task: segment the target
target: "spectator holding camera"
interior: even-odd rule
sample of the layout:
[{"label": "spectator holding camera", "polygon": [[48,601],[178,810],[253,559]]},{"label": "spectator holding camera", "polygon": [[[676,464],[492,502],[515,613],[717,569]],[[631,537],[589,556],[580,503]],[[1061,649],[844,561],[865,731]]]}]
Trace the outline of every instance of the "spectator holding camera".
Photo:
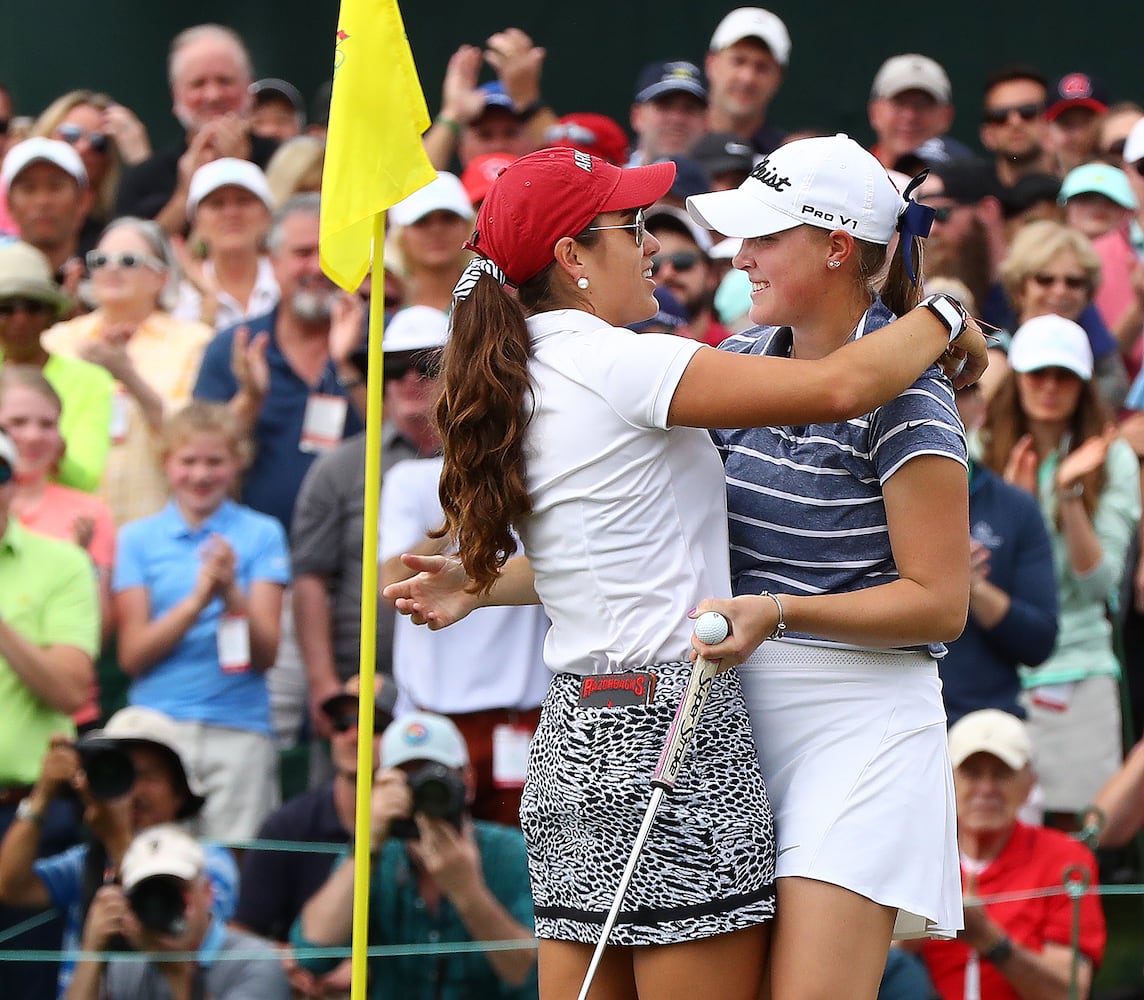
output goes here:
[{"label": "spectator holding camera", "polygon": [[[335,773],[334,778],[293,798],[267,817],[258,833],[259,840],[346,845],[353,837],[356,808],[357,751],[360,678],[356,675],[348,679],[337,692],[324,700],[320,707],[330,733],[330,752]],[[287,942],[290,929],[307,901],[323,886],[333,869],[336,855],[305,850],[296,852],[252,850],[243,856],[240,899],[233,923],[275,941]],[[305,996],[326,996],[348,992],[351,968],[348,958],[320,977],[298,966],[290,949],[284,948],[281,954],[293,989]],[[379,672],[375,677],[373,760],[378,760],[380,735],[392,720],[398,690],[392,680]]]},{"label": "spectator holding camera", "polygon": [[[53,907],[63,915],[63,950],[78,949],[86,914],[100,886],[116,880],[127,848],[135,834],[157,826],[191,819],[199,813],[205,800],[182,758],[173,721],[158,711],[136,706],[115,713],[102,731],[89,733],[74,744],[63,735],[55,737],[43,760],[41,775],[0,845],[0,899],[7,905],[30,909]],[[42,852],[45,820],[57,802],[80,800],[90,835],[85,842],[45,858]],[[205,848],[205,873],[212,886],[212,905],[219,920],[228,920],[234,911],[239,877],[232,854],[218,846]],[[64,994],[72,978],[74,963],[65,959],[59,969],[59,994]]]},{"label": "spectator holding camera", "polygon": [[134,679],[129,691],[129,702],[161,710],[173,718],[191,770],[201,779],[209,797],[196,831],[219,839],[252,837],[263,817],[278,804],[278,756],[271,737],[269,696],[265,676],[277,653],[283,592],[290,573],[285,533],[276,520],[230,500],[249,448],[232,412],[220,404],[194,402],[169,419],[163,434],[162,457],[172,499],[160,513],[126,524],[119,534],[112,588],[118,629],[118,657],[122,670]]},{"label": "spectator holding camera", "polygon": [[[472,785],[466,745],[459,731],[447,718],[429,713],[410,713],[389,725],[382,736],[379,773],[375,776],[371,809],[370,849],[375,854],[370,887],[371,944],[407,944],[521,940],[519,949],[439,955],[433,962],[418,954],[372,961],[372,1000],[429,997],[450,1000],[472,997],[526,998],[536,996],[535,951],[526,945],[532,938],[533,915],[523,838],[517,829],[472,820],[467,807]],[[300,965],[319,974],[336,961],[309,957],[306,948],[346,945],[350,940],[354,874],[352,862],[345,860],[304,908],[290,935]]]},{"label": "spectator holding camera", "polygon": [[[139,833],[127,849],[120,868],[121,884],[106,884],[97,891],[84,925],[82,943],[85,952],[105,952],[120,936],[138,951],[181,954],[185,956],[160,961],[114,962],[91,959],[80,961],[64,1000],[132,1000],[163,997],[179,1000],[208,997],[212,1000],[289,1000],[289,986],[272,947],[254,936],[229,929],[213,910],[213,888],[206,873],[207,859],[204,847],[176,826],[164,825]],[[227,952],[242,952],[242,958],[230,959]]]}]

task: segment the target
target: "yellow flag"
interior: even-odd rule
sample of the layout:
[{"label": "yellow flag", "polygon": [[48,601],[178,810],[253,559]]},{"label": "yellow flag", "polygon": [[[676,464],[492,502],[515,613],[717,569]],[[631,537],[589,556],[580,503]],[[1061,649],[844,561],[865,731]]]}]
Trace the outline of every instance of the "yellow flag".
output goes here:
[{"label": "yellow flag", "polygon": [[396,0],[342,0],[335,46],[334,79],[321,193],[320,258],[323,271],[343,289],[355,292],[369,270],[375,216],[435,179],[436,173],[424,151],[420,136],[429,127],[429,116]]}]

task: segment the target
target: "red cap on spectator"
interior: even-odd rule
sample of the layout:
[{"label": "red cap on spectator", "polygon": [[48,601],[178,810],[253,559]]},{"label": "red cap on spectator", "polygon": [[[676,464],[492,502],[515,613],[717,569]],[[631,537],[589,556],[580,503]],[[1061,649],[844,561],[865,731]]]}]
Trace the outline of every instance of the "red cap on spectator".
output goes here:
[{"label": "red cap on spectator", "polygon": [[492,182],[505,167],[514,162],[516,158],[509,153],[495,152],[478,156],[471,160],[462,173],[460,179],[465,191],[474,207],[477,207],[487,194]]},{"label": "red cap on spectator", "polygon": [[584,112],[568,114],[562,117],[545,131],[544,139],[547,146],[564,146],[580,150],[619,166],[624,166],[629,158],[629,145],[628,138],[622,127],[610,117],[598,113]]},{"label": "red cap on spectator", "polygon": [[561,238],[579,235],[599,213],[647,207],[668,192],[675,176],[675,163],[667,162],[623,169],[581,151],[565,147],[554,147],[527,154],[503,170],[492,184],[480,208],[469,247],[498,265],[511,283],[518,286],[539,274],[553,259],[555,245]]}]

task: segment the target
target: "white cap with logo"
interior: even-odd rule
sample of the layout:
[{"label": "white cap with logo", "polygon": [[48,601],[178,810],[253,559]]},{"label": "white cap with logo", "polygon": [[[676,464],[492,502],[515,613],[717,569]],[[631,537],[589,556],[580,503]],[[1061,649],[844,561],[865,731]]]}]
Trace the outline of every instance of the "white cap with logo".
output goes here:
[{"label": "white cap with logo", "polygon": [[413,712],[404,715],[390,724],[383,733],[380,754],[380,765],[384,768],[392,768],[411,761],[432,761],[450,768],[461,768],[468,764],[469,758],[464,738],[454,723],[444,716],[427,712]]},{"label": "white cap with logo", "polygon": [[754,7],[744,7],[733,10],[722,19],[714,31],[708,49],[713,52],[719,51],[747,38],[756,38],[763,42],[770,50],[775,59],[784,67],[788,64],[791,48],[791,40],[784,22],[776,15],[765,9]]},{"label": "white cap with logo", "polygon": [[931,58],[920,54],[910,53],[891,57],[885,61],[875,76],[871,91],[871,98],[891,98],[909,90],[919,90],[930,95],[939,103],[950,104],[952,99],[952,89],[948,76],[940,64]]},{"label": "white cap with logo", "polygon": [[438,309],[423,305],[411,305],[398,310],[384,327],[383,348],[386,353],[432,350],[444,347],[447,341],[449,326],[449,315]]},{"label": "white cap with logo", "polygon": [[966,714],[949,729],[948,744],[952,766],[956,768],[975,753],[990,753],[1015,771],[1023,768],[1032,758],[1032,745],[1024,723],[1013,715],[997,709],[983,709]]},{"label": "white cap with logo", "polygon": [[1008,359],[1011,369],[1022,374],[1048,368],[1062,368],[1072,372],[1086,382],[1093,377],[1094,359],[1087,333],[1077,323],[1056,315],[1044,315],[1028,320],[1017,329],[1010,344]]},{"label": "white cap with logo", "polygon": [[850,137],[843,135],[802,139],[783,145],[761,160],[738,188],[688,197],[687,210],[698,223],[729,237],[750,238],[772,235],[805,224],[831,230],[846,230],[857,239],[884,245],[889,244],[906,204],[879,161]]}]

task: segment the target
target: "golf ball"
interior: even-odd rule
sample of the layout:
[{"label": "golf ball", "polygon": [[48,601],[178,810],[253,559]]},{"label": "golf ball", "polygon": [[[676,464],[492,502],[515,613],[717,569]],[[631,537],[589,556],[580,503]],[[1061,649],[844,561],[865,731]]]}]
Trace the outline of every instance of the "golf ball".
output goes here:
[{"label": "golf ball", "polygon": [[723,615],[716,612],[705,612],[696,621],[694,632],[696,637],[705,644],[716,644],[723,641],[729,633],[729,626],[727,620]]}]

